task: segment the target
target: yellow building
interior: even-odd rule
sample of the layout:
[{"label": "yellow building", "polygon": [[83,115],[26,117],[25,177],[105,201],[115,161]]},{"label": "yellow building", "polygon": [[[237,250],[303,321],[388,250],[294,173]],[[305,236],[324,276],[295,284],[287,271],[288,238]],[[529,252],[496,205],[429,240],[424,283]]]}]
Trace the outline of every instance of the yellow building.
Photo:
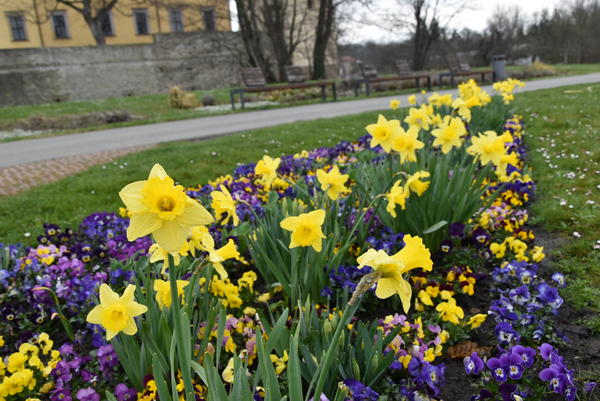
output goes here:
[{"label": "yellow building", "polygon": [[[154,34],[180,32],[205,31],[231,31],[229,4],[228,0],[119,0],[116,5],[102,22],[102,29],[105,35],[107,45],[143,44],[154,42]],[[96,43],[89,27],[79,12],[53,0],[0,0],[0,49],[81,46],[95,45]]]}]

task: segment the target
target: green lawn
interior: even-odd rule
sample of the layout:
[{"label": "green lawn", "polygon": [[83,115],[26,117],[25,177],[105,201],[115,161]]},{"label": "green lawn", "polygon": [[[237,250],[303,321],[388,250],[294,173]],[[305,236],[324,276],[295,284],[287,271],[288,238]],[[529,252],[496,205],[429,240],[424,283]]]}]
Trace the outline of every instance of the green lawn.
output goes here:
[{"label": "green lawn", "polygon": [[[166,93],[153,95],[136,96],[104,99],[100,100],[57,103],[50,103],[41,105],[19,106],[0,108],[0,130],[12,128],[16,122],[34,116],[42,116],[50,118],[96,112],[116,110],[127,110],[139,118],[133,121],[122,123],[48,132],[34,137],[51,136],[103,129],[145,124],[201,117],[218,114],[227,114],[235,111],[228,110],[209,113],[193,109],[189,110],[173,109],[168,106]],[[600,71],[600,64],[578,64],[574,65],[554,65],[560,75],[568,75],[583,74]],[[204,95],[212,95],[218,103],[229,104],[229,87],[206,91],[194,91],[200,101]],[[286,107],[296,105],[319,102],[321,99],[314,99],[282,104],[277,106],[265,106],[261,108]],[[390,92],[378,92],[374,91],[372,96],[382,96],[409,93],[413,93],[415,88]],[[341,97],[341,100],[351,100],[358,99],[353,96]],[[0,141],[8,141],[28,138],[7,138]],[[509,67],[509,70],[518,71],[523,67]],[[364,94],[358,98],[366,98]],[[239,108],[234,112],[240,112]],[[249,111],[253,109],[245,109]]]},{"label": "green lawn", "polygon": [[10,243],[26,240],[23,233],[30,232],[32,240],[41,232],[41,223],[51,222],[63,225],[77,225],[85,215],[98,211],[116,211],[121,204],[117,194],[120,189],[129,182],[145,178],[154,163],[161,163],[171,176],[188,186],[202,184],[220,175],[231,173],[237,164],[255,162],[267,152],[271,155],[289,154],[321,146],[331,146],[343,139],[354,140],[364,133],[364,126],[376,120],[378,113],[371,112],[358,115],[289,124],[201,141],[164,144],[152,149],[126,156],[104,166],[98,166],[56,182],[32,189],[17,195],[0,197],[0,242]]},{"label": "green lawn", "polygon": [[[528,145],[530,161],[537,184],[537,198],[532,209],[533,219],[546,231],[545,240],[553,246],[552,259],[555,268],[569,274],[570,282],[567,293],[568,298],[573,306],[590,308],[596,312],[600,311],[600,248],[600,231],[600,148],[598,144],[600,137],[600,84],[539,91],[517,95],[516,108],[524,115],[527,126],[526,141]],[[600,317],[587,318],[585,323],[600,332]]]}]

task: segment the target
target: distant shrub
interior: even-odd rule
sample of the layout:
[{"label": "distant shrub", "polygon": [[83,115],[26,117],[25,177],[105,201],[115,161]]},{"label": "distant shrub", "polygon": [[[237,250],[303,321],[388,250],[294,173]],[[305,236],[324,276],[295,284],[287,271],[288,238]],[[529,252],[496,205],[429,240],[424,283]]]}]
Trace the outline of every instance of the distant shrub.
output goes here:
[{"label": "distant shrub", "polygon": [[169,106],[173,108],[184,109],[194,108],[199,106],[198,100],[195,95],[191,92],[187,92],[176,86],[171,88],[170,87],[168,99]]},{"label": "distant shrub", "polygon": [[214,96],[210,95],[211,94],[207,94],[203,96],[202,101],[203,106],[211,106],[216,104],[216,100],[215,100]]},{"label": "distant shrub", "polygon": [[539,77],[556,75],[557,73],[556,69],[549,65],[542,62],[536,61],[524,69],[524,73],[525,77]]}]

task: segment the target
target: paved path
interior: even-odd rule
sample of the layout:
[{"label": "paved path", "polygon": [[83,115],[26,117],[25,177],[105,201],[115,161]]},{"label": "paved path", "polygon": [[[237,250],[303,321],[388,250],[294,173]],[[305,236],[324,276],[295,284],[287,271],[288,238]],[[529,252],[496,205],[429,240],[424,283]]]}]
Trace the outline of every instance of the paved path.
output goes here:
[{"label": "paved path", "polygon": [[[226,134],[298,121],[333,117],[370,111],[386,109],[391,98],[398,98],[406,105],[407,96],[396,96],[310,105],[242,113],[122,128],[38,139],[24,140],[0,144],[0,168],[17,164],[34,162],[91,153],[157,144],[162,142],[209,138]],[[600,82],[600,73],[529,81],[522,91],[529,91],[578,84]],[[439,93],[456,93],[454,89]]]},{"label": "paved path", "polygon": [[[333,117],[386,109],[392,97],[400,100],[406,106],[408,95],[400,96],[374,98],[334,103],[328,103],[210,117],[149,125],[122,128],[38,139],[24,140],[0,144],[0,196],[15,194],[32,187],[51,182],[101,163],[106,163],[117,157],[147,148],[162,142],[209,138],[226,134],[298,121]],[[530,91],[578,84],[600,82],[600,73],[530,81],[522,91]],[[456,90],[446,90],[439,93],[456,93]]]}]

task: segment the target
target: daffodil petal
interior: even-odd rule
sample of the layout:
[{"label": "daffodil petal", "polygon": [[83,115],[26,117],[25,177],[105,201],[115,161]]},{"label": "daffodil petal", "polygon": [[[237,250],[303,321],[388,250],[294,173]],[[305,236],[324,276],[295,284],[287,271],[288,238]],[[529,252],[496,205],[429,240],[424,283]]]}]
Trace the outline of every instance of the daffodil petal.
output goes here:
[{"label": "daffodil petal", "polygon": [[132,318],[130,318],[127,323],[127,324],[123,330],[124,333],[128,335],[134,335],[137,331],[137,326],[135,320]]},{"label": "daffodil petal", "polygon": [[146,212],[148,208],[142,201],[142,192],[143,188],[147,181],[139,181],[128,184],[118,193],[121,199],[125,205],[128,210],[133,213],[141,213]]},{"label": "daffodil petal", "polygon": [[130,223],[127,229],[127,239],[130,241],[134,241],[135,239],[143,237],[152,233],[161,228],[163,224],[163,220],[159,219],[155,214],[147,213],[141,214],[133,214],[130,219]]},{"label": "daffodil petal", "polygon": [[159,229],[153,232],[154,237],[159,245],[169,253],[174,253],[180,250],[186,240],[189,230],[183,227],[174,221],[166,221]]},{"label": "daffodil petal", "polygon": [[186,206],[184,211],[182,215],[178,216],[177,220],[180,224],[190,226],[206,225],[212,223],[214,220],[213,216],[198,202],[188,197],[187,196],[186,202]]},{"label": "daffodil petal", "polygon": [[149,179],[152,178],[158,178],[163,179],[168,177],[168,176],[164,169],[160,164],[156,163],[151,170],[150,174],[149,175]]},{"label": "daffodil petal", "polygon": [[119,295],[110,288],[107,284],[103,283],[100,287],[99,292],[99,299],[101,304],[105,305],[109,305],[115,303],[119,301]]},{"label": "daffodil petal", "polygon": [[86,321],[93,324],[100,324],[101,322],[101,316],[103,308],[101,305],[97,305],[89,312],[86,318]]},{"label": "daffodil petal", "polygon": [[390,297],[397,292],[397,281],[391,278],[382,278],[378,280],[376,290],[376,295],[378,298],[385,299]]}]

